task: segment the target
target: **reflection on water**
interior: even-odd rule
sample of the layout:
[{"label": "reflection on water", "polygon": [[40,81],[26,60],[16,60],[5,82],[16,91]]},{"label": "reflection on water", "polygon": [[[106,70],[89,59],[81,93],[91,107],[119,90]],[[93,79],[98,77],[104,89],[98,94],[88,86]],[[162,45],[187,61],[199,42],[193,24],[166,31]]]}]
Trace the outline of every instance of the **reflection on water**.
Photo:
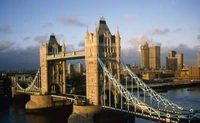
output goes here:
[{"label": "reflection on water", "polygon": [[[22,101],[14,102],[11,103],[4,101],[1,100],[1,103],[4,103],[0,105],[0,123],[56,123],[54,122],[61,123],[67,123],[67,119],[71,113],[72,112],[72,108],[70,107],[61,108],[57,109],[51,109],[47,111],[39,113],[26,113],[24,109],[24,106],[26,102]],[[170,89],[165,93],[162,94],[162,97],[163,96],[175,103],[176,103],[183,107],[187,107],[187,109],[193,108],[196,109],[200,109],[200,97],[199,99],[200,93],[200,87],[195,87],[193,91],[188,91],[187,89],[189,88],[184,88]],[[144,120],[145,119],[136,118],[136,123],[155,123],[154,121]]]},{"label": "reflection on water", "polygon": [[56,123],[54,122],[61,123],[67,123],[68,116],[71,114],[72,110],[72,106],[69,106],[52,109],[44,110],[42,112],[36,113],[27,113],[25,110],[25,104],[27,101],[26,102],[18,100],[18,101],[13,102],[5,101],[4,99],[3,103],[4,101],[3,107],[1,104],[0,111],[0,123]]}]

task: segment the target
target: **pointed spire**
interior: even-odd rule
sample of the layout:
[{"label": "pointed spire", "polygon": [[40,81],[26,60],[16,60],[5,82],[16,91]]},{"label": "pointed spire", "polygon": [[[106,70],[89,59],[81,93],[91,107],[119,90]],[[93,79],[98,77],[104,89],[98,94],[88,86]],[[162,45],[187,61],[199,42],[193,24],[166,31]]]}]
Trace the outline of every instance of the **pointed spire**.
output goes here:
[{"label": "pointed spire", "polygon": [[65,44],[63,39],[62,50],[62,52],[65,53],[66,49]]},{"label": "pointed spire", "polygon": [[97,26],[95,22],[94,32],[94,36],[97,36]]},{"label": "pointed spire", "polygon": [[100,19],[101,21],[105,21],[105,19],[102,13],[102,17]]},{"label": "pointed spire", "polygon": [[116,38],[120,38],[119,29],[117,25],[116,37]]},{"label": "pointed spire", "polygon": [[63,39],[63,44],[62,44],[65,48],[65,44]]},{"label": "pointed spire", "polygon": [[89,37],[88,26],[87,24],[86,29],[86,33],[85,38],[88,38]]}]

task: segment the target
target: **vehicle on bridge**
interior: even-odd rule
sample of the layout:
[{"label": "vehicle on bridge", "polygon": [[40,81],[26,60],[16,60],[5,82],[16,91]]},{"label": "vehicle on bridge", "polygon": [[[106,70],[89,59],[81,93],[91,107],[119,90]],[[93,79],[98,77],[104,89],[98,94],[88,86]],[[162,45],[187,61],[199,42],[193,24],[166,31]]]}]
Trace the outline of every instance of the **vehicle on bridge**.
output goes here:
[{"label": "vehicle on bridge", "polygon": [[[145,104],[142,103],[137,103],[137,104],[135,104],[135,106],[129,103],[125,102],[124,103],[126,106],[132,106],[135,107],[136,106],[136,108],[137,110],[141,110],[142,109],[142,110],[147,110],[149,108]],[[138,105],[137,107],[136,105]],[[138,107],[138,106],[140,106]],[[140,108],[139,108],[140,107]]]}]

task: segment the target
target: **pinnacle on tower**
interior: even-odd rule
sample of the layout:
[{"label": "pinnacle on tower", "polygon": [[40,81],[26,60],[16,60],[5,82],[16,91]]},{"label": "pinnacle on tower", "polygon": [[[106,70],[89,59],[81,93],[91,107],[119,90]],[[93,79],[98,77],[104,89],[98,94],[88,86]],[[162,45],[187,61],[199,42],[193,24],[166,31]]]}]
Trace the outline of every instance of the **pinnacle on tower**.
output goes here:
[{"label": "pinnacle on tower", "polygon": [[65,53],[66,49],[66,48],[63,40],[62,48],[62,52]]},{"label": "pinnacle on tower", "polygon": [[88,38],[89,37],[88,26],[87,24],[86,29],[85,39],[86,38]]},{"label": "pinnacle on tower", "polygon": [[119,29],[117,25],[116,37],[116,38],[120,38]]},{"label": "pinnacle on tower", "polygon": [[95,23],[94,30],[94,36],[97,36],[97,25]]},{"label": "pinnacle on tower", "polygon": [[101,21],[105,21],[105,18],[103,17],[103,13],[102,16],[100,19]]}]

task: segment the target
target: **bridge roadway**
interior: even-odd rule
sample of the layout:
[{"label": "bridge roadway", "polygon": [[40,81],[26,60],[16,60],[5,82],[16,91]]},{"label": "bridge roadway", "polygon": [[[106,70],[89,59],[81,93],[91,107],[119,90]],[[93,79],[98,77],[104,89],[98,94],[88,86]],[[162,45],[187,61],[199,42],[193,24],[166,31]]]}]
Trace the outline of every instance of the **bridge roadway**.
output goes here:
[{"label": "bridge roadway", "polygon": [[64,54],[63,53],[55,54],[48,54],[47,56],[47,60],[68,60],[77,59],[81,59],[85,58],[85,51],[83,50],[84,51],[80,51],[68,52]]}]

